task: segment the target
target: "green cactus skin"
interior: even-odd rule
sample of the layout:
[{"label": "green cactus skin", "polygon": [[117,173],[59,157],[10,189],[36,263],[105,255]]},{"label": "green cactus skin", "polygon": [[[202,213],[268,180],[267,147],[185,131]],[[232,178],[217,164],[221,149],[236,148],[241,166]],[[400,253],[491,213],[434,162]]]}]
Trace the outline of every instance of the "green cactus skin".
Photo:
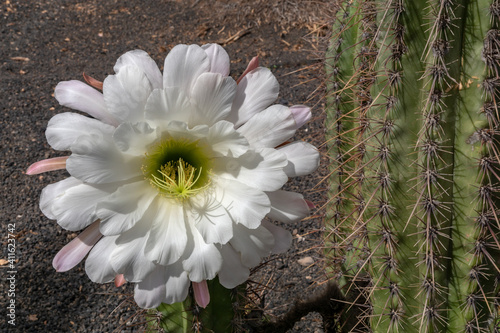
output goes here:
[{"label": "green cactus skin", "polygon": [[237,308],[239,295],[236,293],[245,291],[245,285],[240,286],[233,290],[229,290],[223,287],[219,282],[217,278],[207,282],[211,297],[211,301],[205,309],[201,308],[197,306],[193,295],[189,295],[184,302],[176,303],[171,305],[167,304],[161,304],[157,309],[150,312],[150,320],[148,320],[148,325],[147,332],[190,333],[206,333],[213,332],[230,333],[235,331],[238,326],[238,320],[237,316],[241,316],[243,312]]},{"label": "green cactus skin", "polygon": [[500,16],[500,2],[488,0],[340,0],[326,61],[327,79],[327,135],[329,148],[330,170],[325,243],[327,264],[331,277],[339,281],[350,303],[340,325],[345,332],[500,332],[500,210],[497,206],[500,187],[500,113],[496,99],[500,97],[500,31],[498,27]]}]

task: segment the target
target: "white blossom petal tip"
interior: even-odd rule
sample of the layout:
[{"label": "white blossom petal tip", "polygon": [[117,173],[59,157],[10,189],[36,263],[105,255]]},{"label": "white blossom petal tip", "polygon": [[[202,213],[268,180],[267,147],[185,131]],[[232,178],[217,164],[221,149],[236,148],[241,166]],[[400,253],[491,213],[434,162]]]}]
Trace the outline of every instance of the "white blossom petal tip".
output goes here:
[{"label": "white blossom petal tip", "polygon": [[104,123],[112,125],[116,127],[118,124],[118,120],[109,113],[105,106],[103,94],[83,82],[75,80],[59,82],[54,91],[55,97],[61,105],[80,111],[84,112],[104,122]]},{"label": "white blossom petal tip", "polygon": [[67,230],[82,232],[56,255],[53,264],[57,271],[67,271],[85,258],[85,270],[89,278],[96,283],[135,284],[134,298],[141,308],[154,308],[163,303],[171,304],[185,300],[192,284],[196,303],[203,308],[210,303],[209,280],[218,278],[223,287],[233,288],[247,280],[251,269],[272,253],[286,251],[292,239],[287,231],[265,221],[266,216],[284,222],[298,221],[309,213],[308,204],[300,194],[280,190],[289,178],[312,173],[319,162],[319,154],[311,144],[289,142],[298,128],[311,119],[310,108],[300,105],[291,107],[272,105],[278,97],[279,83],[270,70],[259,66],[259,58],[253,58],[237,83],[229,76],[230,60],[225,49],[216,44],[175,46],[165,58],[163,74],[147,52],[139,50],[128,51],[118,59],[114,67],[115,73],[100,82],[84,74],[85,83],[78,81],[60,82],[55,89],[55,96],[61,105],[86,113],[82,114],[69,112],[58,114],[49,121],[46,132],[47,141],[53,149],[67,151],[70,156],[40,161],[29,167],[26,173],[33,174],[66,168],[71,176],[43,189],[40,201],[42,212]]},{"label": "white blossom petal tip", "polygon": [[301,127],[305,124],[311,119],[311,111],[309,107],[302,105],[295,105],[289,108],[292,113],[298,129],[299,128]]},{"label": "white blossom petal tip", "polygon": [[224,76],[228,76],[230,71],[230,60],[229,56],[225,50],[220,45],[216,44],[207,44],[202,46],[202,48],[207,54],[210,61],[210,72],[214,73],[218,73]]},{"label": "white blossom petal tip", "polygon": [[290,177],[302,176],[310,174],[315,171],[318,167],[320,163],[320,155],[318,150],[313,146],[304,142],[298,141],[278,147],[278,150],[286,155],[288,160],[288,164],[285,168],[285,173]]}]

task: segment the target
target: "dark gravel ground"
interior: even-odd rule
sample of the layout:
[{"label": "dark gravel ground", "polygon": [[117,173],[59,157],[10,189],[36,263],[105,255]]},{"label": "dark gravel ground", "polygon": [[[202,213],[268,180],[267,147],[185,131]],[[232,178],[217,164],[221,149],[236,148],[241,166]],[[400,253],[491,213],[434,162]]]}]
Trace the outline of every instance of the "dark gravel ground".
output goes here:
[{"label": "dark gravel ground", "polygon": [[[170,49],[178,43],[223,43],[233,62],[232,74],[238,76],[252,57],[259,54],[262,64],[272,69],[282,86],[278,102],[284,104],[318,103],[317,98],[309,99],[319,82],[310,71],[298,71],[317,63],[312,51],[315,46],[302,38],[315,27],[299,21],[273,20],[273,15],[260,19],[252,12],[251,20],[245,22],[245,12],[234,15],[234,7],[218,6],[233,11],[213,13],[212,1],[134,1],[130,0],[88,1],[40,0],[36,1],[5,0],[1,3],[0,44],[0,73],[1,147],[0,162],[2,199],[0,208],[2,253],[0,259],[0,272],[2,279],[0,286],[0,331],[6,332],[139,332],[144,330],[140,311],[131,300],[132,288],[130,284],[120,288],[92,283],[86,276],[82,264],[67,273],[56,273],[51,263],[58,250],[76,236],[44,217],[38,207],[39,195],[44,186],[67,177],[64,171],[28,177],[24,173],[32,162],[59,155],[47,145],[44,134],[48,119],[64,110],[53,97],[54,88],[60,80],[82,79],[82,71],[102,81],[110,73],[117,58],[126,51],[137,48],[147,51],[160,65]],[[298,264],[297,259],[310,256],[318,263],[320,259],[315,249],[320,245],[321,213],[303,221],[286,227],[295,234],[292,250],[282,255],[274,257],[252,276],[253,280],[268,286],[259,293],[264,296],[264,313],[275,319],[286,312],[296,299],[313,294],[323,277],[319,264],[305,267]],[[292,181],[287,187],[300,192],[320,206],[324,200],[322,191],[315,188],[325,171],[322,167],[316,174]],[[322,111],[319,103],[313,111],[313,121],[301,130],[297,137],[319,146],[323,142]],[[9,297],[7,252],[9,227],[16,238],[15,296]],[[310,314],[295,325],[294,332],[321,332],[320,316]],[[15,326],[7,324],[7,304],[15,299]]]}]

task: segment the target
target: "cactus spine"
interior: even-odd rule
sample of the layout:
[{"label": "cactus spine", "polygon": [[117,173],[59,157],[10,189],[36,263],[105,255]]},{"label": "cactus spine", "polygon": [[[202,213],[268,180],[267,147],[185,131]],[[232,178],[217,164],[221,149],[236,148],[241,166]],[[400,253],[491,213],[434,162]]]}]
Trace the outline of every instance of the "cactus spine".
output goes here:
[{"label": "cactus spine", "polygon": [[[500,31],[498,25],[500,14],[500,1],[470,0],[340,0],[327,58],[327,130],[330,164],[330,197],[327,208],[326,254],[332,276],[339,280],[350,302],[342,325],[344,331],[375,332],[500,332],[499,312],[500,250],[500,211],[497,206],[500,187],[500,147],[498,134],[500,115],[496,99],[499,95]],[[348,319],[351,312],[355,314],[356,320]]]}]

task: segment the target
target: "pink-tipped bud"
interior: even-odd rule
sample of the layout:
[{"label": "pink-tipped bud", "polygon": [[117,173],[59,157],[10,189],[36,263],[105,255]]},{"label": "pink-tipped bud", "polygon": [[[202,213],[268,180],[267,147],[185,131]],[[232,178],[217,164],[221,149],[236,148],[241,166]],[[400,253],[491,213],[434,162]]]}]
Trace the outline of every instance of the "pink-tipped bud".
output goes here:
[{"label": "pink-tipped bud", "polygon": [[60,250],[54,258],[52,263],[57,272],[64,272],[69,270],[79,264],[92,248],[102,236],[99,230],[99,221],[96,221],[88,227],[74,239]]},{"label": "pink-tipped bud", "polygon": [[66,160],[68,159],[68,155],[63,157],[59,157],[42,160],[35,163],[29,166],[26,172],[27,175],[34,175],[50,171],[58,170],[66,168]]},{"label": "pink-tipped bud", "polygon": [[85,81],[91,86],[102,91],[103,89],[103,82],[97,80],[90,76],[89,76],[83,72],[83,76]]},{"label": "pink-tipped bud", "polygon": [[244,76],[253,70],[259,67],[259,60],[258,56],[254,57],[253,57],[249,63],[246,69],[237,81],[237,85],[244,77]]},{"label": "pink-tipped bud", "polygon": [[115,276],[115,280],[114,282],[116,287],[120,287],[126,283],[127,281],[125,279],[123,274],[118,274]]},{"label": "pink-tipped bud", "polygon": [[201,307],[204,308],[209,304],[210,300],[210,296],[207,283],[206,280],[204,280],[198,283],[196,282],[192,282],[193,289],[196,303]]},{"label": "pink-tipped bud", "polygon": [[313,202],[306,199],[305,201],[309,209],[311,209],[311,210],[316,208],[315,204]]}]

